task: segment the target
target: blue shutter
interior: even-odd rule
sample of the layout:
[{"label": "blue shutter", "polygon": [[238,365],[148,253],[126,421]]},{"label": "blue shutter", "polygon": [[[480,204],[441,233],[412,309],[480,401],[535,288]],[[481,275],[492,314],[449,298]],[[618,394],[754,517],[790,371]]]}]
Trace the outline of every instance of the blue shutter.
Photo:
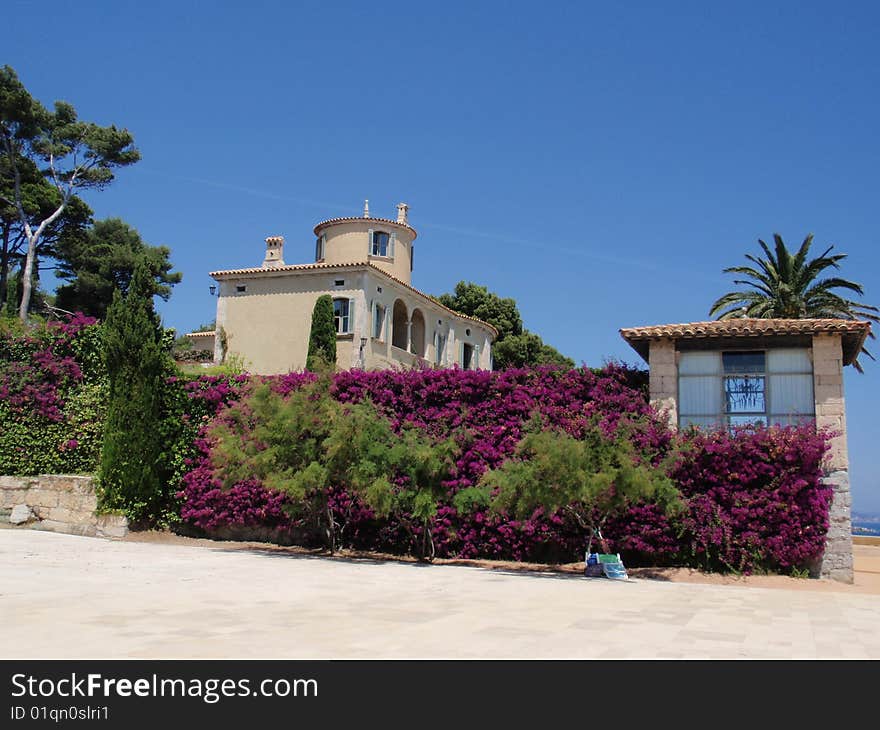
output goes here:
[{"label": "blue shutter", "polygon": [[395,247],[396,239],[396,233],[393,233],[390,235],[388,247],[389,246],[388,254],[390,258],[394,258]]}]

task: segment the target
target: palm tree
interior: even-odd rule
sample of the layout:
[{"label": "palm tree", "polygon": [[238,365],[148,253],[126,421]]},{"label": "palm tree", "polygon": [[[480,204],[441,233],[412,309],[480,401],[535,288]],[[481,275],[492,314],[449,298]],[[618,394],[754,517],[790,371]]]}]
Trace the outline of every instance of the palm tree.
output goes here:
[{"label": "palm tree", "polygon": [[[827,268],[840,269],[839,262],[846,258],[845,254],[829,255],[834,247],[830,245],[819,257],[808,260],[809,249],[813,241],[813,234],[807,235],[796,254],[789,252],[780,234],[774,234],[775,252],[760,238],[759,243],[767,258],[759,258],[746,253],[746,258],[756,266],[727,267],[723,272],[743,275],[748,278],[734,280],[735,284],[748,286],[752,289],[730,292],[721,297],[712,305],[709,314],[720,320],[740,317],[797,319],[812,318],[865,319],[880,323],[878,308],[848,299],[831,290],[848,290],[862,296],[864,291],[859,284],[837,277],[817,279]],[[857,359],[852,363],[859,372],[864,372]],[[863,347],[861,351],[873,360],[874,356]],[[876,337],[871,331],[870,338]]]}]

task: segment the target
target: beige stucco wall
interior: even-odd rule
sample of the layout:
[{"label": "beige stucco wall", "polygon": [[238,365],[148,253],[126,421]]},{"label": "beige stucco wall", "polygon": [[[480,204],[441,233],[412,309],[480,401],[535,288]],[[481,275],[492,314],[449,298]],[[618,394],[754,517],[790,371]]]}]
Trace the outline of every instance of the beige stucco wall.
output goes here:
[{"label": "beige stucco wall", "polygon": [[[312,313],[317,298],[323,293],[336,297],[356,298],[361,289],[360,277],[349,272],[328,271],[324,272],[296,272],[292,275],[265,274],[254,276],[244,276],[221,281],[217,313],[217,326],[225,331],[228,355],[242,356],[246,368],[253,372],[264,374],[273,374],[302,369],[305,365]],[[338,362],[351,361],[351,340],[337,342]],[[235,288],[240,285],[247,287],[245,292],[238,293]],[[334,285],[337,279],[346,282],[341,286]]]},{"label": "beige stucco wall", "polygon": [[846,431],[845,404],[843,386],[843,360],[841,338],[839,334],[818,334],[813,336],[813,373],[817,428],[827,428],[836,433],[831,442],[831,447],[826,460],[830,470],[848,470],[848,457]]},{"label": "beige stucco wall", "polygon": [[[326,236],[323,262],[328,263],[349,263],[369,261],[374,265],[408,284],[411,284],[411,255],[414,236],[411,228],[370,218],[356,221],[330,224],[320,229],[318,233]],[[370,230],[381,231],[396,235],[393,259],[388,257],[379,257],[370,255]]]},{"label": "beige stucco wall", "polygon": [[[450,367],[459,362],[461,343],[468,343],[476,349],[474,368],[487,369],[491,368],[491,343],[494,336],[487,326],[455,315],[406,287],[363,266],[321,272],[303,271],[281,272],[266,271],[221,280],[217,309],[217,326],[225,331],[228,354],[240,355],[251,372],[274,375],[305,367],[312,313],[316,299],[323,294],[355,300],[351,333],[337,338],[337,366],[343,369],[357,368],[376,369],[391,367],[411,367],[417,365]],[[409,319],[418,308],[425,319],[425,352],[420,359],[406,349],[392,346],[390,341],[391,315],[396,300],[403,301]],[[373,310],[379,304],[386,308],[385,322],[379,337],[373,337]],[[439,358],[435,346],[435,332],[446,338],[444,351]],[[245,286],[246,290],[238,294],[236,286]],[[361,352],[361,338],[367,339]],[[334,283],[340,280],[346,282],[339,287]]]},{"label": "beige stucco wall", "polygon": [[187,333],[187,338],[192,344],[194,350],[207,350],[214,351],[215,347],[215,337],[214,333]]},{"label": "beige stucco wall", "polygon": [[659,410],[666,411],[672,428],[677,428],[678,422],[678,412],[677,408],[678,392],[676,354],[674,341],[670,339],[650,341],[649,350],[649,384],[650,402]]}]

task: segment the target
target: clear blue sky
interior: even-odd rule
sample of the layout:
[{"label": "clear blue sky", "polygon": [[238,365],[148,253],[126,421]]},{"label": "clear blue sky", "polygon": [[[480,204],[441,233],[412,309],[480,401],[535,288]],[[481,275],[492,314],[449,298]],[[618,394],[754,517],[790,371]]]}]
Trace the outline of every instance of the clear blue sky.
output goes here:
[{"label": "clear blue sky", "polygon": [[[617,332],[623,326],[706,319],[710,303],[732,283],[721,271],[778,231],[793,246],[813,231],[817,248],[831,244],[849,256],[841,273],[864,284],[867,303],[880,303],[880,250],[877,226],[880,112],[880,6],[874,3],[414,2],[31,2],[6,1],[3,57],[41,101],[69,100],[84,119],[130,128],[144,157],[104,192],[87,196],[98,217],[122,216],[152,244],[167,244],[184,279],[161,309],[166,325],[185,331],[214,318],[208,270],[260,264],[266,235],[284,235],[289,264],[312,259],[314,224],[328,217],[359,214],[365,197],[374,215],[393,217],[399,200],[411,204],[410,220],[419,233],[414,284],[428,293],[448,292],[460,278],[474,280],[518,301],[527,326],[572,358],[595,366],[607,358],[638,360]],[[847,368],[846,388],[855,510],[880,512],[880,457],[876,426],[880,407],[880,364],[867,363],[864,377]]]}]

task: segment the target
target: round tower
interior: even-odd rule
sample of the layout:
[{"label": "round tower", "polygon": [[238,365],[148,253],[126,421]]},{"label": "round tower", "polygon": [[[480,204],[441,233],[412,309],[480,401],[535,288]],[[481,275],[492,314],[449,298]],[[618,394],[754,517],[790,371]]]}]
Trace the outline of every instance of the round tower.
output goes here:
[{"label": "round tower", "polygon": [[408,224],[408,204],[398,203],[396,219],[370,217],[368,201],[365,201],[363,216],[336,218],[323,221],[313,229],[316,236],[315,262],[331,264],[351,264],[368,262],[410,286],[413,263],[413,243],[418,233]]}]

